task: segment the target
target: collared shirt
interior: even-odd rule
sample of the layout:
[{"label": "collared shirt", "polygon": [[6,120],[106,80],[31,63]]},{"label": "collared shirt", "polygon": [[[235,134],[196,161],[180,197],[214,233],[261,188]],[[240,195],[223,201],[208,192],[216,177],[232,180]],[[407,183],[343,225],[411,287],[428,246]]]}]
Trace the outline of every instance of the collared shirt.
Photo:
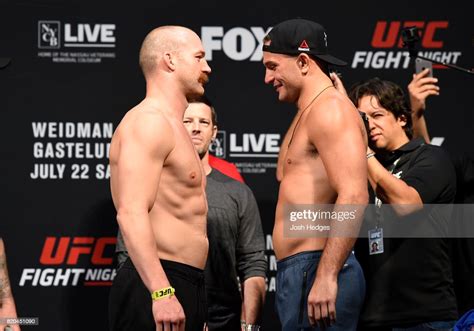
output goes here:
[{"label": "collared shirt", "polygon": [[[384,253],[376,255],[368,255],[368,239],[360,239],[356,247],[356,254],[364,270],[367,284],[366,299],[361,315],[361,325],[367,327],[402,327],[437,320],[453,320],[457,319],[456,302],[454,292],[449,243],[448,239],[434,238],[423,239],[415,238],[384,238]],[[397,159],[398,160],[391,173],[416,190],[424,204],[448,204],[454,202],[456,182],[454,168],[448,154],[440,147],[424,144],[421,139],[414,139],[398,149],[382,156],[379,161],[389,170]],[[431,225],[444,224],[449,221],[449,217],[429,212],[423,220],[429,229]],[[376,220],[368,214],[364,222],[366,227],[375,226]],[[400,224],[410,225],[410,215],[399,218]]]}]

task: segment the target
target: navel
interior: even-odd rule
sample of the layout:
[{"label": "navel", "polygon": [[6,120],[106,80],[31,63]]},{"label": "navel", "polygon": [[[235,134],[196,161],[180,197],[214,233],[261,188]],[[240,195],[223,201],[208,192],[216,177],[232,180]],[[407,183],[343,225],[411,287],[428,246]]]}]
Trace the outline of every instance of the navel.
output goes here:
[{"label": "navel", "polygon": [[289,157],[287,160],[287,164],[291,164],[292,162],[292,161]]}]

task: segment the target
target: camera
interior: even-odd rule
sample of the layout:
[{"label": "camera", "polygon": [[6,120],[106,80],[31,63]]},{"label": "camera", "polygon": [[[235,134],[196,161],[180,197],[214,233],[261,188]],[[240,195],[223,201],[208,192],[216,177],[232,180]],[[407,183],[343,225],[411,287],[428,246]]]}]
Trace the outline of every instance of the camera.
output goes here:
[{"label": "camera", "polygon": [[361,117],[363,121],[367,134],[367,136],[371,136],[370,135],[369,120],[367,114],[359,110],[358,109],[359,114]]},{"label": "camera", "polygon": [[415,26],[411,26],[409,27],[403,28],[401,32],[402,42],[403,40],[403,46],[407,48],[409,52],[411,57],[416,57],[416,45],[420,39],[420,29]]},{"label": "camera", "polygon": [[420,40],[420,33],[418,28],[414,26],[410,27],[407,27],[403,29],[402,29],[401,33],[402,39],[404,43],[404,46],[408,46],[413,45]]}]

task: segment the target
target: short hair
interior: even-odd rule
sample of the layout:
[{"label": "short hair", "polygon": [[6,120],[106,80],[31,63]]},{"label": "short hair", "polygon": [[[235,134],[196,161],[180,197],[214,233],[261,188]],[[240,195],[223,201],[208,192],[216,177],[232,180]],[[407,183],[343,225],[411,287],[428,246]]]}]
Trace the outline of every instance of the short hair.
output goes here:
[{"label": "short hair", "polygon": [[208,106],[211,110],[211,118],[212,124],[213,126],[217,126],[218,122],[217,119],[217,115],[214,107],[212,102],[211,101],[206,95],[202,95],[191,100],[190,103],[202,103]]},{"label": "short hair", "polygon": [[372,96],[376,97],[381,106],[394,115],[396,119],[402,118],[406,121],[406,125],[403,127],[406,134],[409,139],[412,139],[413,135],[411,112],[406,96],[401,87],[393,82],[385,80],[376,77],[365,81],[357,82],[350,87],[349,94],[350,98],[356,107],[358,107],[360,99],[365,96]]}]

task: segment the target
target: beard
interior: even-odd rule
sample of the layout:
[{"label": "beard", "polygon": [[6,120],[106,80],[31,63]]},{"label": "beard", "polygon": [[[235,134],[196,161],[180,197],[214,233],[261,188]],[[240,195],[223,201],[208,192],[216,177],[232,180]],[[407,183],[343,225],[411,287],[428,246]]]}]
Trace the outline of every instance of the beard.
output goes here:
[{"label": "beard", "polygon": [[[195,88],[190,89],[190,91],[188,92],[186,97],[188,102],[198,101],[204,94],[204,85],[208,83],[209,81],[209,77],[207,74],[203,73],[198,77],[197,84],[195,84]],[[199,85],[199,92],[196,85]]]},{"label": "beard", "polygon": [[208,83],[209,81],[209,76],[207,74],[203,73],[202,73],[199,78],[198,81],[200,84],[204,85]]}]

